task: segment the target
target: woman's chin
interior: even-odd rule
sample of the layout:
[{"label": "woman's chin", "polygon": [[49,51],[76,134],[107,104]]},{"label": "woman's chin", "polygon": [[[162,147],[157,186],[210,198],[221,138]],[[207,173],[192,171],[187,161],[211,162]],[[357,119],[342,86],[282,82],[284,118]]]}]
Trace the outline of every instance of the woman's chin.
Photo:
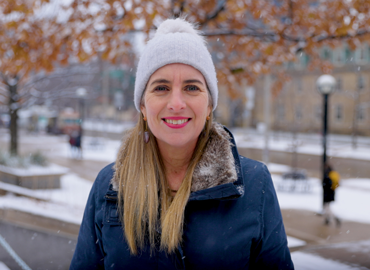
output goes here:
[{"label": "woman's chin", "polygon": [[174,134],[167,138],[157,138],[157,141],[160,146],[162,144],[172,148],[178,148],[193,147],[196,145],[197,139],[198,138],[190,138],[186,136],[182,136],[185,134]]}]

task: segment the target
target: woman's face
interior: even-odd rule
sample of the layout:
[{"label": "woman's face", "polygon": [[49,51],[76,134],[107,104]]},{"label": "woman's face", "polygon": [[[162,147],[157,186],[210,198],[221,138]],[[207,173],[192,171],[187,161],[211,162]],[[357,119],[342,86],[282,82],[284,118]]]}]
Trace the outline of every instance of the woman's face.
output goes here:
[{"label": "woman's face", "polygon": [[169,64],[159,69],[150,76],[144,95],[141,110],[143,114],[147,119],[148,125],[151,131],[156,138],[159,146],[184,147],[194,147],[200,133],[204,127],[206,118],[210,113],[212,108],[209,105],[209,96],[205,80],[202,74],[197,70],[189,65],[181,64]]}]

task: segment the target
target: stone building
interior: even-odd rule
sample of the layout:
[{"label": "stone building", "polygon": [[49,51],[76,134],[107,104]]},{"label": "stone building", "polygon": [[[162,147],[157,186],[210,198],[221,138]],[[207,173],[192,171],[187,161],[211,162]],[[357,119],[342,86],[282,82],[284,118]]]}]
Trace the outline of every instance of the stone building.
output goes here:
[{"label": "stone building", "polygon": [[[350,51],[348,47],[344,46],[333,51],[328,48],[322,48],[321,57],[331,61],[334,67],[332,74],[337,79],[337,84],[336,91],[330,95],[328,112],[329,129],[330,133],[345,134],[370,135],[370,48],[367,44],[355,51]],[[322,120],[323,100],[322,95],[318,93],[316,86],[316,80],[322,73],[315,71],[307,71],[308,56],[302,54],[298,63],[288,64],[287,67],[291,80],[285,83],[283,88],[276,97],[271,97],[270,112],[271,110],[271,129],[278,131],[320,132],[322,128]],[[252,119],[254,125],[264,121],[264,91],[263,78],[255,84],[256,91],[255,104]]]}]

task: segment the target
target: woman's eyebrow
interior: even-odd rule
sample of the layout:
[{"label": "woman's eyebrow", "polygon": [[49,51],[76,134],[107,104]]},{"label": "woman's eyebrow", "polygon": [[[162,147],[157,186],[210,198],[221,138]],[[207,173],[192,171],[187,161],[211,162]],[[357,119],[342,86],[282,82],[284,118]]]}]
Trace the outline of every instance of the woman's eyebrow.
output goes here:
[{"label": "woman's eyebrow", "polygon": [[185,84],[192,83],[198,83],[202,85],[204,84],[200,81],[196,79],[192,79],[190,80],[185,80],[184,82]]},{"label": "woman's eyebrow", "polygon": [[167,84],[171,82],[165,79],[158,79],[154,81],[149,85],[151,85],[160,83],[164,83]]}]

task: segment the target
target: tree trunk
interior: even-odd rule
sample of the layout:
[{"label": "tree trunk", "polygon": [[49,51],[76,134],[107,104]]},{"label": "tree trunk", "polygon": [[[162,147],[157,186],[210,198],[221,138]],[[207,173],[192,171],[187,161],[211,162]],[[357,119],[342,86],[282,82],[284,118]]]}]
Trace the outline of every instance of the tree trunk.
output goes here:
[{"label": "tree trunk", "polygon": [[17,83],[15,84],[8,84],[8,89],[10,94],[8,106],[9,106],[10,124],[9,128],[10,130],[10,154],[16,156],[14,155],[18,155],[18,120],[18,109],[19,107],[17,101],[18,103],[19,98],[17,94]]}]

